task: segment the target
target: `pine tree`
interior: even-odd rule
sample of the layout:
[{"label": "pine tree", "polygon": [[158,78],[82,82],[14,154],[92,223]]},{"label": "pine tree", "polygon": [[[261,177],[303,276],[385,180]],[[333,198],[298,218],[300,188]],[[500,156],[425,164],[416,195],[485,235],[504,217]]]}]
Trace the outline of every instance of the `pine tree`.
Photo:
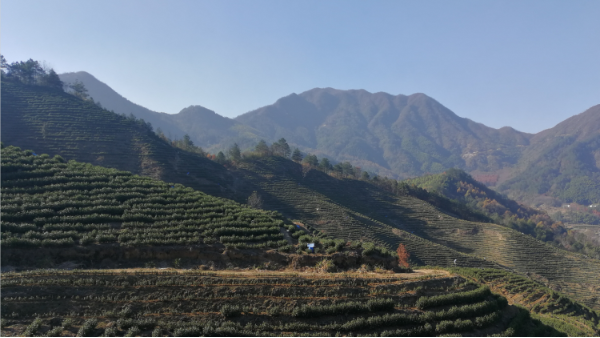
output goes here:
[{"label": "pine tree", "polygon": [[332,166],[328,158],[325,158],[321,159],[319,166],[321,169],[322,170],[326,172],[330,171],[332,168]]},{"label": "pine tree", "polygon": [[50,69],[49,73],[43,77],[42,84],[49,87],[62,90],[64,85],[57,74],[53,69]]},{"label": "pine tree", "polygon": [[297,148],[295,148],[292,155],[292,160],[296,162],[298,162],[302,161],[303,157],[303,156],[299,149]]},{"label": "pine tree", "polygon": [[227,162],[226,158],[223,152],[219,151],[219,152],[216,157],[215,161],[220,164],[226,164]]},{"label": "pine tree", "polygon": [[316,155],[310,154],[308,154],[305,158],[304,156],[303,162],[315,167],[316,167],[319,165],[319,161]]},{"label": "pine tree", "polygon": [[73,91],[73,95],[74,95],[84,100],[87,100],[89,96],[88,91],[85,86],[81,81],[77,80],[76,79],[75,83],[69,84],[69,88]]},{"label": "pine tree", "polygon": [[183,140],[183,149],[186,150],[191,151],[194,146],[193,142],[188,134],[185,134]]},{"label": "pine tree", "polygon": [[279,150],[279,154],[278,155],[288,158],[290,155],[291,151],[290,147],[285,139],[286,138],[282,138],[277,142]]},{"label": "pine tree", "polygon": [[265,141],[264,140],[260,140],[258,144],[256,145],[255,150],[258,153],[263,156],[265,156],[269,154],[269,148]]},{"label": "pine tree", "polygon": [[231,159],[235,162],[236,162],[240,161],[241,157],[241,152],[239,146],[238,147],[237,143],[234,143],[229,150],[228,153]]}]

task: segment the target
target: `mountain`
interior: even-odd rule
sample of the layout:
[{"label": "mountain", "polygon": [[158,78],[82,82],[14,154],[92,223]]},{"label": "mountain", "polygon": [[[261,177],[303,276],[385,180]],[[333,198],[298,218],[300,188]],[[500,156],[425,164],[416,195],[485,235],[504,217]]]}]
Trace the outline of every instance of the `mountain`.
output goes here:
[{"label": "mountain", "polygon": [[235,142],[242,146],[249,147],[254,145],[260,139],[259,132],[243,125],[231,119],[221,116],[210,110],[198,105],[194,105],[183,109],[177,114],[169,114],[152,111],[128,100],[87,72],[81,71],[79,72],[59,74],[60,79],[65,83],[72,83],[79,81],[83,83],[91,97],[105,108],[114,112],[128,116],[132,114],[137,118],[151,123],[155,130],[160,129],[169,139],[182,139],[185,134],[189,134],[194,144],[207,148],[225,149]]},{"label": "mountain", "polygon": [[181,139],[185,133],[172,123],[169,114],[155,112],[132,102],[127,99],[102,82],[97,79],[92,75],[83,71],[59,74],[59,77],[63,83],[68,84],[74,83],[78,81],[84,84],[89,94],[96,102],[100,102],[103,107],[119,114],[123,114],[128,116],[132,114],[137,117],[151,123],[155,128],[160,126],[164,133],[171,136],[172,138]]},{"label": "mountain", "polygon": [[227,179],[222,175],[227,175],[222,166],[202,156],[174,148],[151,131],[146,124],[113,113],[62,91],[39,86],[27,86],[16,82],[2,81],[2,118],[1,133],[2,141],[8,145],[15,145],[25,149],[34,149],[38,152],[61,156],[68,160],[75,159],[79,161],[132,172],[141,175],[194,187],[202,191],[224,197],[230,197],[234,194],[231,189],[225,188]]},{"label": "mountain", "polygon": [[[199,155],[176,149],[149,131],[145,125],[112,113],[63,92],[42,87],[7,82],[2,85],[2,141],[7,145],[13,145],[51,155],[60,155],[67,159],[102,165],[184,185],[218,197],[225,197],[244,203],[254,190],[263,199],[265,209],[279,212],[283,217],[303,226],[312,237],[341,238],[343,242],[371,242],[393,252],[404,243],[414,264],[449,267],[454,266],[511,270],[527,275],[555,290],[560,290],[589,306],[596,308],[600,307],[599,289],[596,282],[600,273],[600,261],[565,251],[507,227],[490,223],[466,221],[455,217],[453,213],[401,192],[390,192],[366,181],[332,176],[308,166],[275,156],[245,160],[228,169]],[[82,180],[77,173],[60,176],[56,184],[74,178]],[[149,212],[162,213],[154,201],[148,203]],[[35,201],[41,217],[50,211]],[[37,181],[34,176],[27,182],[17,183],[35,187]],[[104,179],[92,175],[101,189]],[[130,189],[115,182],[113,186],[118,189]],[[106,220],[100,217],[97,224],[106,224]],[[3,199],[11,197],[14,193],[2,195]],[[36,176],[48,173],[35,171]],[[136,193],[144,195],[143,189]]]},{"label": "mountain", "polygon": [[103,95],[97,80],[90,76],[85,76],[80,79],[85,83],[94,99],[119,113],[133,114],[161,128],[166,135],[176,138],[188,133],[194,143],[213,153],[228,149],[235,141],[243,150],[253,148],[260,138],[272,143],[283,136],[292,147],[298,147],[305,153],[312,153],[338,162],[348,161],[364,170],[384,176],[404,179],[431,173],[440,173],[452,167],[465,170],[478,180],[521,202],[536,205],[566,202],[593,203],[600,201],[598,185],[600,118],[598,106],[564,121],[555,127],[534,135],[520,132],[508,127],[495,129],[458,116],[438,102],[424,94],[394,95],[383,93],[372,93],[362,90],[338,90],[330,88],[316,88],[300,94],[292,94],[278,100],[273,104],[241,115],[234,119],[228,119],[199,106],[191,106],[174,115],[154,113],[160,117],[123,106],[111,105],[111,101],[119,101],[118,95]]},{"label": "mountain", "polygon": [[530,135],[507,127],[497,130],[458,116],[436,101],[424,94],[402,95],[393,96],[386,93],[372,93],[362,90],[351,90],[345,91],[328,88],[323,89],[317,88],[298,95],[294,94],[281,99],[274,104],[239,116],[235,119],[263,132],[271,139],[282,137],[305,150],[340,161],[348,160],[370,171],[390,173],[399,177],[414,176],[429,172],[438,173],[449,167],[459,167],[467,170],[496,171],[516,163],[520,155],[520,149],[529,144]]},{"label": "mountain", "polygon": [[564,202],[576,202],[582,204],[590,204],[600,202],[600,104],[587,110],[564,121],[552,128],[541,132],[532,137],[530,146],[525,149],[521,159],[514,169],[513,178],[500,185],[497,189],[512,197],[533,202],[536,196],[543,195],[550,196]]}]

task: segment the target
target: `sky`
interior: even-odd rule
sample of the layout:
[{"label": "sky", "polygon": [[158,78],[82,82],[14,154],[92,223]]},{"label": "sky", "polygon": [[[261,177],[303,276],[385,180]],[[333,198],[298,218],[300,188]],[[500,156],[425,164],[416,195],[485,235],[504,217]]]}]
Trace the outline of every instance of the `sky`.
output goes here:
[{"label": "sky", "polygon": [[315,88],[358,89],[399,94],[425,93],[459,115],[495,128],[509,126],[524,132],[537,133],[600,103],[600,1],[532,1],[420,1],[286,0],[218,1],[182,0],[157,1],[151,0],[3,0],[0,9],[0,50],[9,63],[30,59],[44,61],[58,72],[87,71],[131,101],[155,111],[173,113],[191,105],[201,105],[223,116],[233,117],[273,103],[281,97]]}]

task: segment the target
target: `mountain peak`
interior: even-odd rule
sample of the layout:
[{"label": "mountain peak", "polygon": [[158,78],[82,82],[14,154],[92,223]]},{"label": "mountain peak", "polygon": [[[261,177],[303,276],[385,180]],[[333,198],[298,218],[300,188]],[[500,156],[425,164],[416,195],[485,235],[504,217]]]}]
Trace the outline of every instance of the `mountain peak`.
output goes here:
[{"label": "mountain peak", "polygon": [[180,111],[177,115],[183,115],[181,116],[190,115],[213,116],[217,115],[221,116],[211,110],[199,105],[189,105],[191,106],[185,108]]}]

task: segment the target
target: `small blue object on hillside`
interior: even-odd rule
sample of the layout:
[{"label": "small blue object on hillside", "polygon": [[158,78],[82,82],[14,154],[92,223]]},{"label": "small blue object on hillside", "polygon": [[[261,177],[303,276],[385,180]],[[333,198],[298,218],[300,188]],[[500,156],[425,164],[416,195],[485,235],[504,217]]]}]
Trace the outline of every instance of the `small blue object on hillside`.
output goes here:
[{"label": "small blue object on hillside", "polygon": [[171,188],[176,188],[173,186],[171,186]]},{"label": "small blue object on hillside", "polygon": [[299,230],[300,226],[300,225],[296,224],[296,226]]},{"label": "small blue object on hillside", "polygon": [[308,243],[307,246],[311,251],[312,252],[314,253],[314,245],[316,244],[312,243]]},{"label": "small blue object on hillside", "polygon": [[191,173],[187,172],[187,176],[188,175]]},{"label": "small blue object on hillside", "polygon": [[31,153],[34,155],[32,156],[38,156],[35,152]]}]

